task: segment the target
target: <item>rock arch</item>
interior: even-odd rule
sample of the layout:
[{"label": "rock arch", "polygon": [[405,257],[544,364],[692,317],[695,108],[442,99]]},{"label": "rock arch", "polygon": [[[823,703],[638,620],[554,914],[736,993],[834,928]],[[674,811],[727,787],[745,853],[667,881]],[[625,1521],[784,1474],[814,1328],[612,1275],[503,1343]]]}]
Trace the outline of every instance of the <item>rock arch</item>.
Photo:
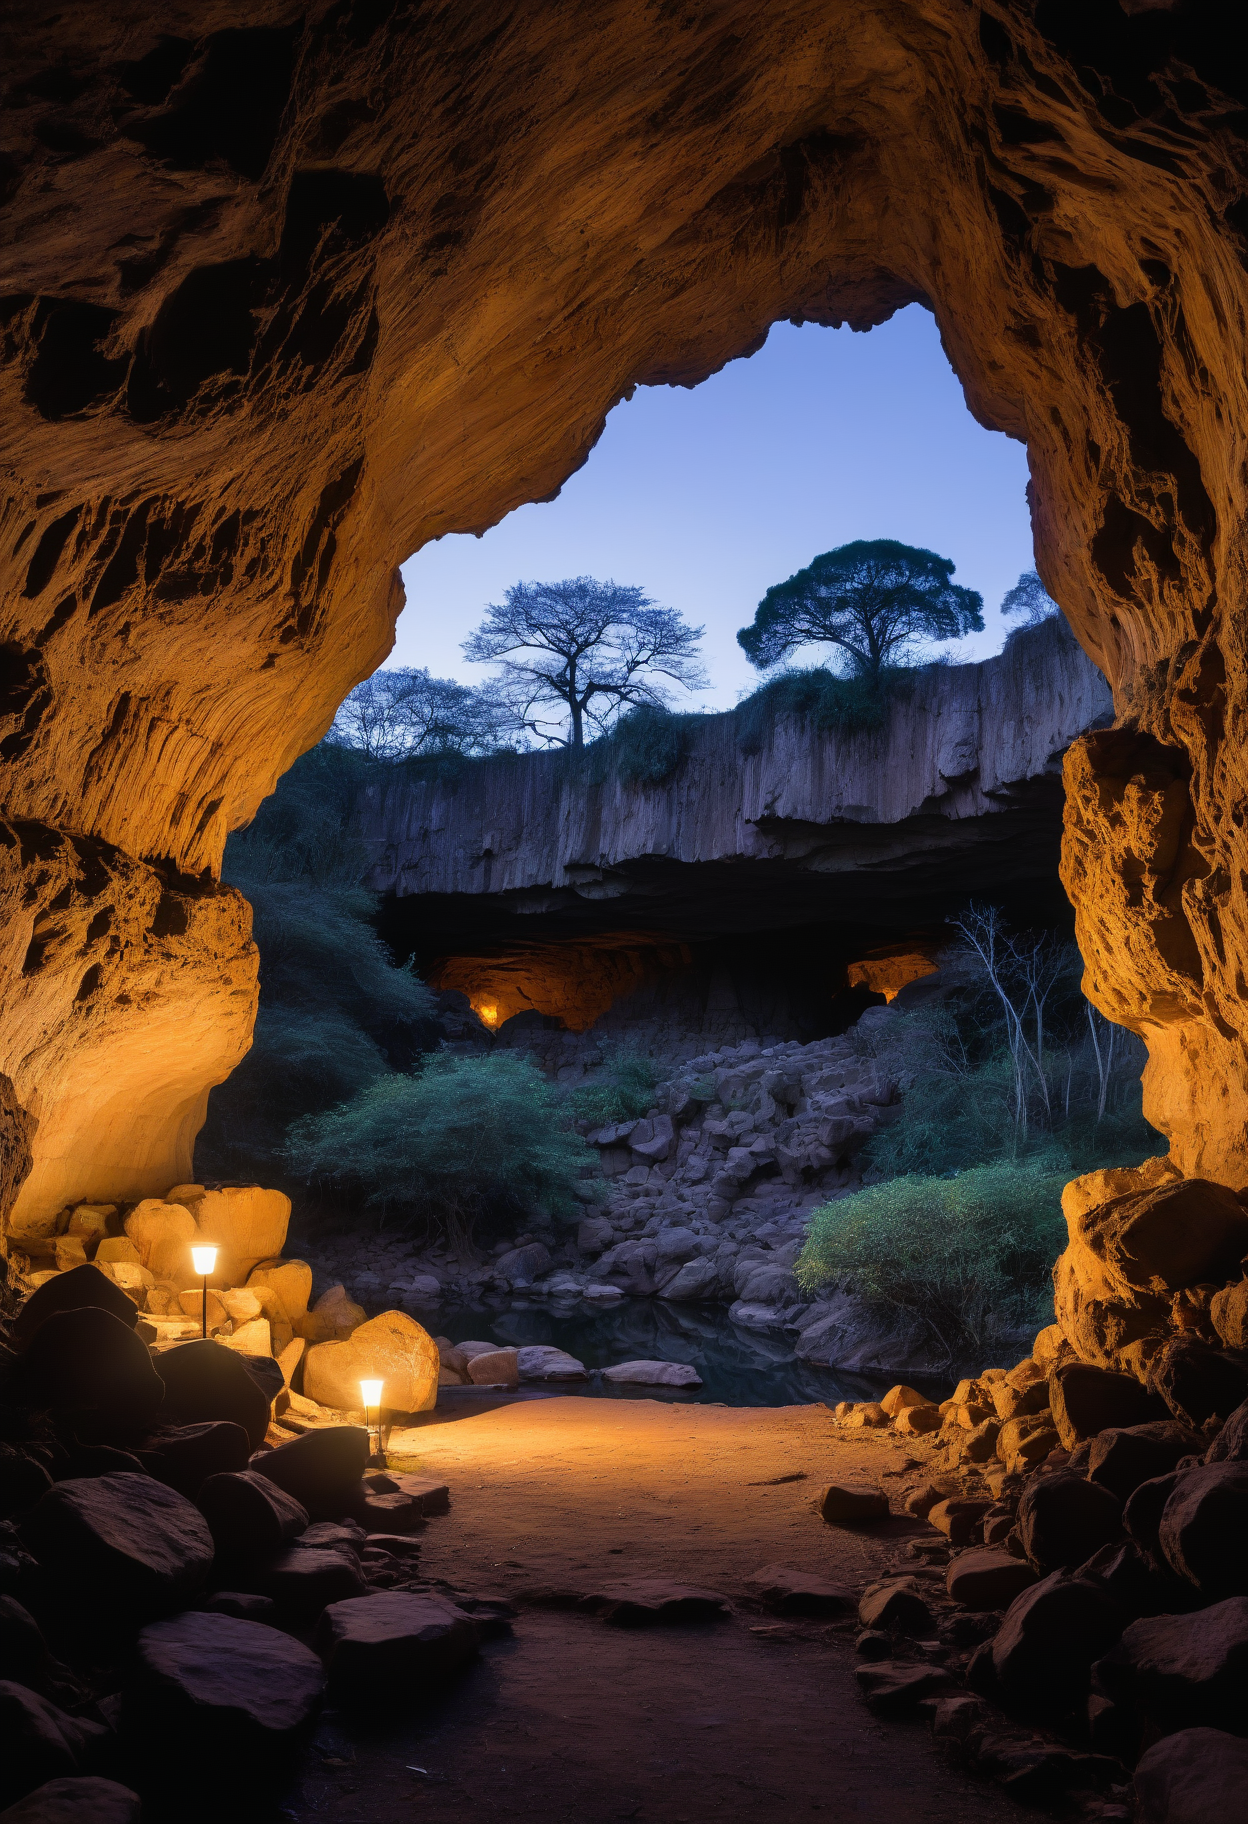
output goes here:
[{"label": "rock arch", "polygon": [[1164,0],[729,0],[714,6],[619,0],[520,10],[495,0],[439,9],[365,0],[102,4],[89,0],[56,14],[22,0],[10,10],[0,222],[5,241],[0,752],[6,763],[0,1066],[26,1116],[5,1126],[34,1156],[10,1219],[15,1237],[43,1233],[67,1197],[147,1195],[184,1176],[206,1096],[246,1048],[256,995],[247,906],[216,881],[223,842],[386,652],[401,599],[395,565],[429,537],[488,526],[516,504],[552,493],[585,458],[612,404],[638,382],[696,383],[787,317],[866,328],[913,299],[933,309],[973,411],[1028,444],[1039,568],[1114,689],[1119,721],[1071,757],[1065,868],[1095,1000],[1149,1041],[1148,1106],[1182,1172],[1248,1184],[1244,497],[1248,95],[1229,47],[1230,8]]}]

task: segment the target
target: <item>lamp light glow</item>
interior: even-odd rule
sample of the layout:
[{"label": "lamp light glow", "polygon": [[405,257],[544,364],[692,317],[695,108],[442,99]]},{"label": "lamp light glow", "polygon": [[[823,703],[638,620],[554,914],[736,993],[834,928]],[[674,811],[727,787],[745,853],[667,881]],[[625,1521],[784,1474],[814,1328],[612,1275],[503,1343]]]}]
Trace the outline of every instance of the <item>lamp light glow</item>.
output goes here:
[{"label": "lamp light glow", "polygon": [[[369,1463],[375,1466],[386,1467],[386,1461],[382,1446],[381,1400],[384,1384],[381,1379],[367,1379],[360,1382],[364,1411],[364,1418],[369,1440]],[[370,1422],[370,1410],[374,1417]]]},{"label": "lamp light glow", "polygon": [[362,1380],[360,1385],[364,1406],[366,1411],[371,1407],[379,1406],[384,1385],[383,1380]]},{"label": "lamp light glow", "polygon": [[196,1246],[191,1249],[192,1260],[196,1274],[202,1277],[210,1275],[215,1269],[216,1258],[218,1250],[215,1246]]}]

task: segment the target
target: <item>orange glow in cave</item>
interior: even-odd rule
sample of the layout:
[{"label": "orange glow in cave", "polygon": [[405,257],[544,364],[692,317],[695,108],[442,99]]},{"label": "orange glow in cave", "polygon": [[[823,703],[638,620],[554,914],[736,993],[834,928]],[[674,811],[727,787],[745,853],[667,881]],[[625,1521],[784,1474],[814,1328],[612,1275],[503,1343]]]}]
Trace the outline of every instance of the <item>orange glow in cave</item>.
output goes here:
[{"label": "orange glow in cave", "polygon": [[570,1032],[585,1032],[619,999],[663,971],[688,967],[692,959],[688,947],[639,932],[607,933],[562,943],[522,943],[490,955],[441,957],[427,977],[434,988],[463,992],[482,1023],[492,1031],[519,1012],[534,1011],[559,1019]]},{"label": "orange glow in cave", "polygon": [[499,1023],[499,1009],[496,1002],[478,998],[470,1001],[473,1010],[484,1024],[491,1029],[495,1028]]},{"label": "orange glow in cave", "polygon": [[922,977],[937,972],[938,964],[928,955],[913,948],[880,951],[849,966],[847,972],[847,985],[864,987],[875,993],[882,993],[888,1003],[892,1002],[901,988]]}]

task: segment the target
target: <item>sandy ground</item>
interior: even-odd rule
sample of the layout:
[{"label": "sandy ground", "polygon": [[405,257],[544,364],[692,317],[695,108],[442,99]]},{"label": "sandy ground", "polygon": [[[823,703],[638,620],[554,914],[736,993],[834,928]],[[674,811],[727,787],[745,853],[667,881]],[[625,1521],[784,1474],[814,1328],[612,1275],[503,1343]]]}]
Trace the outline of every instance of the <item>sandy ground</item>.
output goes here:
[{"label": "sandy ground", "polygon": [[[912,1522],[892,1521],[884,1536],[831,1529],[813,1511],[816,1492],[828,1480],[869,1480],[897,1492],[915,1476],[892,1474],[909,1460],[899,1440],[837,1433],[826,1408],[732,1409],[560,1396],[428,1426],[419,1436],[421,1466],[450,1483],[452,1510],[423,1533],[423,1571],[476,1595],[506,1595],[520,1608],[512,1638],[488,1643],[478,1664],[410,1724],[372,1737],[328,1719],[291,1817],[337,1824],[540,1818],[559,1824],[625,1819],[644,1824],[703,1824],[824,1814],[833,1819],[980,1824],[1022,1816],[999,1792],[950,1770],[931,1747],[923,1724],[879,1724],[856,1699],[852,1622],[777,1621],[752,1604],[747,1580],[759,1567],[779,1563],[855,1584],[901,1559]],[[722,1593],[734,1601],[733,1619],[717,1624],[624,1631],[551,1602],[643,1575],[668,1577]]]}]

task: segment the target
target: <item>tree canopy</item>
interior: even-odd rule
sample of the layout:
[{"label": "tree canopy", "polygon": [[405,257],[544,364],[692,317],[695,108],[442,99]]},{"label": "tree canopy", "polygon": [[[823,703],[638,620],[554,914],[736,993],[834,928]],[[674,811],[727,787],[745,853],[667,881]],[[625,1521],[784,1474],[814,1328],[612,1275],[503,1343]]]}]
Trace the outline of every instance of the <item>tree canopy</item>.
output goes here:
[{"label": "tree canopy", "polygon": [[664,707],[670,696],[661,679],[695,690],[707,684],[696,650],[704,629],[687,626],[677,611],[656,605],[639,587],[582,576],[557,582],[520,582],[506,591],[503,604],[490,604],[483,625],[462,645],[466,657],[473,662],[502,662],[494,685],[519,725],[547,744],[583,748],[587,732],[603,733],[626,707],[643,704]]},{"label": "tree canopy", "polygon": [[490,752],[505,744],[513,726],[507,707],[489,694],[453,680],[432,677],[426,668],[395,668],[379,671],[356,687],[341,705],[328,738],[335,745],[359,749],[374,759],[388,760],[452,751],[467,754]]},{"label": "tree canopy", "polygon": [[1001,603],[1002,616],[1019,617],[1019,625],[1013,632],[1035,625],[1061,612],[1059,606],[1047,592],[1037,572],[1033,569],[1020,574],[1016,584],[1007,591]]},{"label": "tree canopy", "polygon": [[738,642],[754,666],[764,670],[778,664],[796,649],[809,644],[828,644],[838,648],[849,671],[875,682],[886,667],[900,663],[928,642],[949,640],[983,628],[982,596],[951,581],[955,563],[930,551],[888,540],[855,541],[820,555],[785,582],[771,587],[759,604],[752,625],[739,631]]}]

